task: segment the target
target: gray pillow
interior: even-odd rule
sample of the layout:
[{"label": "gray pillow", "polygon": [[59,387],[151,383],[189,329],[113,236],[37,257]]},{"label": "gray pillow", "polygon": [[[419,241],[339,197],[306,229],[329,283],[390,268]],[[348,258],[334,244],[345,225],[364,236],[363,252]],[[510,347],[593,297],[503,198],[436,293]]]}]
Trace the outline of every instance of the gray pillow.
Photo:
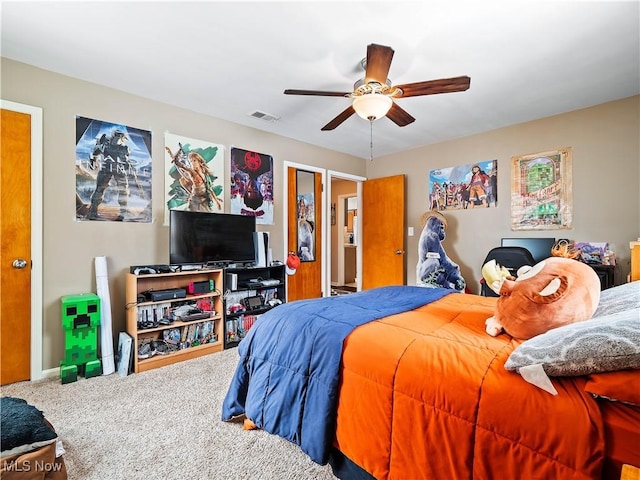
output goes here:
[{"label": "gray pillow", "polygon": [[575,376],[626,369],[640,368],[640,308],[637,308],[556,328],[525,341],[513,351],[505,364],[506,370],[517,371],[522,367],[533,365],[541,365],[548,376]]},{"label": "gray pillow", "polygon": [[640,308],[640,281],[635,281],[604,290],[601,293],[598,306],[592,317],[595,318],[627,310]]}]

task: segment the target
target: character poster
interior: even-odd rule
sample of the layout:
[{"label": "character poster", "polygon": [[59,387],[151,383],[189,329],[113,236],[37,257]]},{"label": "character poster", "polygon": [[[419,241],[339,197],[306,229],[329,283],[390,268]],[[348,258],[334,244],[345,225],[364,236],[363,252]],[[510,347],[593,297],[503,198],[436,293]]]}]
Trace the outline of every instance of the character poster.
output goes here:
[{"label": "character poster", "polygon": [[255,216],[257,224],[273,225],[274,221],[273,176],[273,158],[268,155],[232,147],[230,157],[230,174],[231,180],[230,189],[231,213],[251,216]]},{"label": "character poster", "polygon": [[569,146],[558,150],[512,157],[511,174],[511,224],[512,230],[541,230],[564,229],[572,228],[572,150]]},{"label": "character poster", "polygon": [[302,262],[306,262],[315,261],[316,258],[315,253],[315,211],[316,207],[313,193],[297,193],[297,206],[296,206],[298,222],[297,241],[297,254]]},{"label": "character poster", "polygon": [[76,116],[76,221],[115,221],[148,223],[152,222],[152,158],[151,153],[152,135],[150,131],[80,116]]},{"label": "character poster", "polygon": [[444,210],[497,207],[497,179],[498,167],[497,160],[488,160],[475,163],[438,169],[430,171],[429,178],[429,198],[430,210]]},{"label": "character poster", "polygon": [[173,209],[206,212],[224,212],[223,196],[224,188],[224,146],[203,141],[165,133],[165,170],[166,202],[164,224],[169,225],[169,211]]}]

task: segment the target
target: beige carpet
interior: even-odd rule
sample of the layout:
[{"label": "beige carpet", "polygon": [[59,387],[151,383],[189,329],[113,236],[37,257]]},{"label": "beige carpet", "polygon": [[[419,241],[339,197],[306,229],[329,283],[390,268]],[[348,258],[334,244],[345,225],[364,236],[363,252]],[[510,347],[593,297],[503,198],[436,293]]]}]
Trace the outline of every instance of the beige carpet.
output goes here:
[{"label": "beige carpet", "polygon": [[22,398],[42,411],[55,427],[66,451],[64,457],[70,479],[84,480],[151,479],[279,479],[302,480],[306,479],[335,480],[330,467],[316,464],[294,444],[263,431],[243,431],[241,423],[221,422],[221,406],[238,358],[237,348],[123,378],[115,374],[87,379],[81,378],[76,382],[64,385],[57,379],[12,384],[1,388],[1,395]]}]

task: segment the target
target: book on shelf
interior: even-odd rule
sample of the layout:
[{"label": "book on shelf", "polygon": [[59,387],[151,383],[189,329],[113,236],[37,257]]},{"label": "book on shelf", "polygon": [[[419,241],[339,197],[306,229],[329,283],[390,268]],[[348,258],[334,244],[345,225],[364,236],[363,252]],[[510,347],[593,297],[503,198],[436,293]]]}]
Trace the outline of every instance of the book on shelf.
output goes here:
[{"label": "book on shelf", "polygon": [[133,337],[126,332],[120,332],[118,340],[117,371],[121,377],[125,377],[130,373],[133,362],[132,348],[133,342]]}]

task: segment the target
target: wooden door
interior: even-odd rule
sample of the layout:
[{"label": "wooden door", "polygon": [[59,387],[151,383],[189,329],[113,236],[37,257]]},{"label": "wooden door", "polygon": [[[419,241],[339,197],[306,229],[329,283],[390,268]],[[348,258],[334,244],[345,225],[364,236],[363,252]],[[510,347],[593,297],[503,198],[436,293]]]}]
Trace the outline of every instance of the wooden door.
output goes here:
[{"label": "wooden door", "polygon": [[[31,309],[31,204],[31,116],[27,114],[1,109],[0,185],[0,237],[1,241],[0,260],[1,265],[0,278],[0,385],[26,380],[30,379]],[[26,264],[20,269],[22,259]]]},{"label": "wooden door", "polygon": [[[287,206],[287,250],[297,252],[299,247],[298,238],[306,235],[311,227],[313,242],[313,261],[302,261],[295,274],[287,276],[287,301],[322,297],[322,260],[323,256],[322,241],[323,221],[321,208],[323,200],[322,175],[317,172],[311,172],[298,169],[288,166],[287,177],[287,185],[288,191]],[[311,217],[302,213],[299,204],[299,195],[314,192],[313,210],[311,223],[301,217]],[[311,180],[303,186],[299,180],[299,174]]]},{"label": "wooden door", "polygon": [[362,246],[362,290],[388,285],[406,285],[405,224],[405,175],[397,175],[364,181],[362,187],[362,238],[360,242]]}]

